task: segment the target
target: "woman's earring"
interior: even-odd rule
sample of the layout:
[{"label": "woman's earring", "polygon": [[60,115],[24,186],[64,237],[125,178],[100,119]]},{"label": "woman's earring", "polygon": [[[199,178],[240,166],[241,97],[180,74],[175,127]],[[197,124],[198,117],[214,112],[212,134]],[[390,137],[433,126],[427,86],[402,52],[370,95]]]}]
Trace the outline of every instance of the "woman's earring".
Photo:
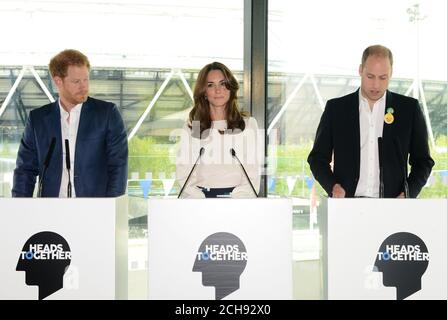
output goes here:
[{"label": "woman's earring", "polygon": [[207,96],[204,96],[204,99],[207,100]]}]

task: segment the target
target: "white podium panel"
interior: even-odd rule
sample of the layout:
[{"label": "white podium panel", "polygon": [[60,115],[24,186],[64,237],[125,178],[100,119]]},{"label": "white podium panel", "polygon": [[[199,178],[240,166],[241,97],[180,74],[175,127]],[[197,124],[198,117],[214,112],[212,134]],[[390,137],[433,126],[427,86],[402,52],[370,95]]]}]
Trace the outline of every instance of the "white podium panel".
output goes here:
[{"label": "white podium panel", "polygon": [[0,257],[0,299],[127,299],[127,243],[128,233],[127,210],[127,196],[116,198],[82,198],[68,199],[46,198],[16,198],[0,199],[0,243],[2,253]]},{"label": "white podium panel", "polygon": [[150,200],[148,219],[149,249],[148,258],[148,299],[292,299],[292,204],[290,199],[176,199],[174,200]]},{"label": "white podium panel", "polygon": [[447,299],[447,294],[442,285],[446,280],[447,260],[447,204],[447,200],[403,199],[327,199],[327,231],[325,239],[327,263],[327,299]]}]

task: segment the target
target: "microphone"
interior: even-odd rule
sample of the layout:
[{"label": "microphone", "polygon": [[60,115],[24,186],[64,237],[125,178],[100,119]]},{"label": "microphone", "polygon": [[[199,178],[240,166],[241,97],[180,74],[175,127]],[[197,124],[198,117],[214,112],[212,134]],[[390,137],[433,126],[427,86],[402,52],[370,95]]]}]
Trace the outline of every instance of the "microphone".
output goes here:
[{"label": "microphone", "polygon": [[245,169],[243,165],[237,156],[235,151],[232,147],[230,150],[231,155],[237,160],[241,167],[252,189],[256,197],[258,197],[258,195]]},{"label": "microphone", "polygon": [[54,151],[55,146],[56,142],[56,137],[52,137],[49,148],[44,161],[43,166],[43,171],[41,176],[39,180],[38,190],[37,195],[37,197],[42,197],[43,186],[43,182],[53,153]]},{"label": "microphone", "polygon": [[394,141],[396,148],[397,156],[400,163],[401,168],[403,168],[404,180],[404,192],[405,198],[409,198],[410,197],[409,193],[409,189],[407,179],[407,164],[405,160],[402,152],[402,148],[400,142],[400,140],[396,137],[394,140]]},{"label": "microphone", "polygon": [[379,164],[379,198],[384,198],[384,190],[383,171],[383,139],[382,137],[378,137],[378,144]]},{"label": "microphone", "polygon": [[185,182],[179,193],[178,197],[179,199],[181,195],[188,182],[188,181],[196,166],[199,160],[203,154],[204,152],[204,147],[201,147],[200,151],[199,149],[199,154]]},{"label": "microphone", "polygon": [[68,180],[67,193],[67,197],[71,198],[72,196],[71,173],[70,175],[71,166],[70,155],[69,144],[69,140],[67,139],[65,139],[65,152],[66,166],[68,173]]}]

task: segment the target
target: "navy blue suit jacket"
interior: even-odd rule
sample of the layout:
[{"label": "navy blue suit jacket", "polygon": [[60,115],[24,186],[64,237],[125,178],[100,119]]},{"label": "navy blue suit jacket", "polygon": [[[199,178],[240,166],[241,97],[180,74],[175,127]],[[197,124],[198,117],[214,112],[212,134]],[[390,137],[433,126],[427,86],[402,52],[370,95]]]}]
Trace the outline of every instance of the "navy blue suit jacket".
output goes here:
[{"label": "navy blue suit jacket", "polygon": [[[334,184],[339,183],[346,190],[346,197],[354,197],[360,173],[360,135],[359,112],[359,92],[357,91],[348,95],[328,101],[317,130],[313,148],[308,157],[308,162],[315,178],[331,197]],[[384,123],[383,132],[383,158],[384,196],[388,198],[394,198],[404,191],[404,168],[409,161],[411,170],[407,178],[410,197],[416,198],[430,175],[434,162],[430,155],[428,143],[427,130],[423,114],[416,99],[387,91],[385,113],[388,108],[393,108],[394,121],[390,124]],[[330,166],[333,154],[334,167],[332,172]]]},{"label": "navy blue suit jacket", "polygon": [[[123,121],[118,109],[114,104],[89,97],[82,107],[76,142],[76,146],[74,166],[74,186],[77,197],[116,197],[124,194],[126,190],[128,151],[127,136]],[[43,183],[42,197],[58,197],[60,188],[63,162],[60,111],[58,101],[31,111],[28,118],[18,152],[12,192],[13,197],[32,197],[37,175],[41,177],[43,170],[43,165],[52,138],[56,137],[56,144]]]}]

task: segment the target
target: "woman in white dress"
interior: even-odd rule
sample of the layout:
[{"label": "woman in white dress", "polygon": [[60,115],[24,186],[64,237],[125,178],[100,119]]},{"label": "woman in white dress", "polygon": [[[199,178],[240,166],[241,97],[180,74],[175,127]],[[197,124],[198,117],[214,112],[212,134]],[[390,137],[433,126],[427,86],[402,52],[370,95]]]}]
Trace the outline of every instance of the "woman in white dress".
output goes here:
[{"label": "woman in white dress", "polygon": [[[261,145],[262,137],[258,132],[257,121],[246,113],[239,110],[237,95],[239,84],[230,70],[220,62],[214,62],[205,66],[199,73],[194,90],[194,105],[184,126],[176,161],[176,177],[180,187],[180,198],[230,197],[235,198],[250,198],[257,197],[260,185],[260,160],[263,156],[263,149]],[[247,173],[249,179],[245,176],[244,169]]]}]

